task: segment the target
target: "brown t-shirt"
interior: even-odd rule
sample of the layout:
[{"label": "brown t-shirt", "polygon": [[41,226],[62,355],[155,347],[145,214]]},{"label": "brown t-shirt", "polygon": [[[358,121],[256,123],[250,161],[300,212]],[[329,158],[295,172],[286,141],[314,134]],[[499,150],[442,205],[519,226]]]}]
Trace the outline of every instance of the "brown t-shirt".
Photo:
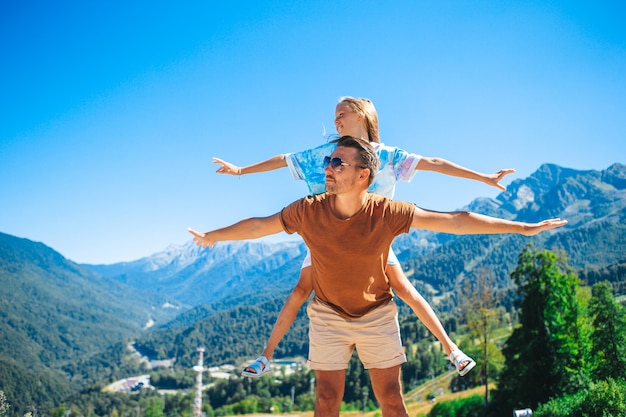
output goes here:
[{"label": "brown t-shirt", "polygon": [[297,233],[301,235],[311,252],[312,258],[313,288],[317,297],[328,304],[338,313],[347,318],[358,318],[375,308],[388,302],[392,297],[389,281],[384,272],[391,243],[395,236],[409,231],[415,208],[413,204],[391,200],[370,193],[362,209],[351,218],[344,220],[337,218],[330,209],[330,200],[336,197],[326,194],[320,194],[301,199],[284,208],[279,215],[284,230],[288,233]]}]

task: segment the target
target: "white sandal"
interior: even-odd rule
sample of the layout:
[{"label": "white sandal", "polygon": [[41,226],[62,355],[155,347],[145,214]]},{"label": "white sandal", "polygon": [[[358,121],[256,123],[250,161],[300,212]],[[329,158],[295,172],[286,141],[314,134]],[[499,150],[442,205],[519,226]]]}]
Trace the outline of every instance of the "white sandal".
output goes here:
[{"label": "white sandal", "polygon": [[[458,349],[451,352],[450,356],[450,360],[456,368],[460,376],[464,376],[468,373],[475,367],[476,363],[474,360],[465,354],[459,349]],[[466,364],[464,367],[461,365]]]},{"label": "white sandal", "polygon": [[256,378],[260,377],[271,370],[270,361],[264,356],[260,356],[253,362],[242,370],[242,375],[248,377]]}]

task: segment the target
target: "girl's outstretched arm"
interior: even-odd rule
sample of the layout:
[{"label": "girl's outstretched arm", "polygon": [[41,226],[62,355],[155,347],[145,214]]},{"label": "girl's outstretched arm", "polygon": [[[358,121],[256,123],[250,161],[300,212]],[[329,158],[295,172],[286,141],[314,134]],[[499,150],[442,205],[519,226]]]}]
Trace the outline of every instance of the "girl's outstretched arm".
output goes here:
[{"label": "girl's outstretched arm", "polygon": [[447,160],[441,158],[431,157],[422,157],[416,166],[416,170],[425,170],[432,171],[448,175],[469,179],[480,181],[488,185],[496,187],[504,191],[507,188],[499,183],[507,175],[516,171],[513,169],[502,169],[495,173],[491,174],[482,173],[466,168]]},{"label": "girl's outstretched arm", "polygon": [[249,174],[269,171],[288,166],[285,158],[285,154],[280,154],[266,160],[249,165],[244,167],[240,167],[215,157],[213,159],[213,163],[222,165],[215,172],[219,174],[226,174],[238,176],[248,174]]}]

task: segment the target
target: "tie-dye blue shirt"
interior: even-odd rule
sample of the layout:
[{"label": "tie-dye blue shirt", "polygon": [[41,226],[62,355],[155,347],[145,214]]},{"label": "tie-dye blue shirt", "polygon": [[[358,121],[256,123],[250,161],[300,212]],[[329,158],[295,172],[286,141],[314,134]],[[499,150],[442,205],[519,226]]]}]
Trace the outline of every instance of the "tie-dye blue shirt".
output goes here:
[{"label": "tie-dye blue shirt", "polygon": [[[380,169],[368,191],[384,197],[393,198],[397,181],[411,182],[416,172],[416,168],[421,156],[407,152],[399,148],[377,143],[371,143],[378,154],[380,161]],[[330,156],[336,147],[336,143],[327,143],[315,148],[286,155],[286,162],[295,180],[305,180],[312,195],[319,194],[325,192],[325,176],[323,162],[324,156]]]}]

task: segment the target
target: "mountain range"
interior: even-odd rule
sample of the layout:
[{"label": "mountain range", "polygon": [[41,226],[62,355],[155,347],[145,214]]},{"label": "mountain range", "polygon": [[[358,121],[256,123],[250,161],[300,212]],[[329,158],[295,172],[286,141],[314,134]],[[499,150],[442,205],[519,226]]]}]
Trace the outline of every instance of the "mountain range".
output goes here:
[{"label": "mountain range", "polygon": [[[129,360],[124,346],[131,340],[145,353],[163,358],[174,357],[181,366],[192,364],[197,346],[206,346],[205,360],[207,365],[238,361],[259,353],[286,296],[297,280],[306,248],[301,241],[274,243],[255,241],[220,243],[210,250],[201,250],[191,242],[135,261],[108,265],[80,265],[72,262],[44,244],[0,233],[0,349],[0,388],[17,407],[32,404],[55,404],[72,391],[140,369],[140,365]],[[494,199],[479,198],[463,209],[514,220],[531,221],[559,217],[569,220],[568,226],[530,238],[517,235],[495,235],[457,236],[414,230],[397,238],[393,246],[409,278],[439,312],[453,311],[458,301],[459,288],[478,274],[494,274],[500,287],[511,286],[509,274],[515,267],[519,253],[530,243],[537,248],[564,251],[573,269],[596,280],[609,275],[624,290],[623,265],[626,261],[626,165],[617,163],[601,171],[580,171],[545,163],[528,178],[516,180]],[[306,318],[302,313],[276,352],[276,356],[306,353]],[[40,381],[32,386],[23,383],[25,379]]]},{"label": "mountain range", "polygon": [[136,261],[109,265],[83,265],[92,271],[138,289],[149,289],[179,304],[192,307],[202,304],[211,304],[233,296],[245,296],[264,291],[268,287],[276,288],[271,293],[288,291],[293,281],[284,282],[283,276],[297,276],[299,267],[307,249],[302,242],[294,241],[274,243],[247,241],[220,243],[211,250],[202,250],[190,240],[186,245],[169,247],[163,252]]},{"label": "mountain range", "polygon": [[[582,171],[565,168],[552,164],[544,164],[528,178],[515,180],[496,199],[478,198],[462,209],[508,219],[529,222],[558,217],[569,220],[566,227],[528,238],[518,235],[487,235],[459,236],[414,230],[395,239],[393,246],[408,275],[416,286],[426,291],[425,283],[436,292],[451,291],[465,279],[480,271],[491,270],[503,285],[509,284],[508,275],[517,262],[517,256],[528,243],[543,248],[566,251],[573,268],[597,268],[626,259],[626,236],[624,232],[626,213],[626,166],[617,163],[602,171]],[[84,265],[95,272],[139,289],[149,288],[186,306],[221,303],[225,308],[238,305],[228,299],[250,298],[251,304],[257,304],[258,295],[272,296],[286,293],[293,285],[306,250],[302,242],[266,243],[259,241],[220,243],[211,250],[201,250],[190,241],[186,245],[170,247],[164,252],[132,262],[109,265]]]}]

